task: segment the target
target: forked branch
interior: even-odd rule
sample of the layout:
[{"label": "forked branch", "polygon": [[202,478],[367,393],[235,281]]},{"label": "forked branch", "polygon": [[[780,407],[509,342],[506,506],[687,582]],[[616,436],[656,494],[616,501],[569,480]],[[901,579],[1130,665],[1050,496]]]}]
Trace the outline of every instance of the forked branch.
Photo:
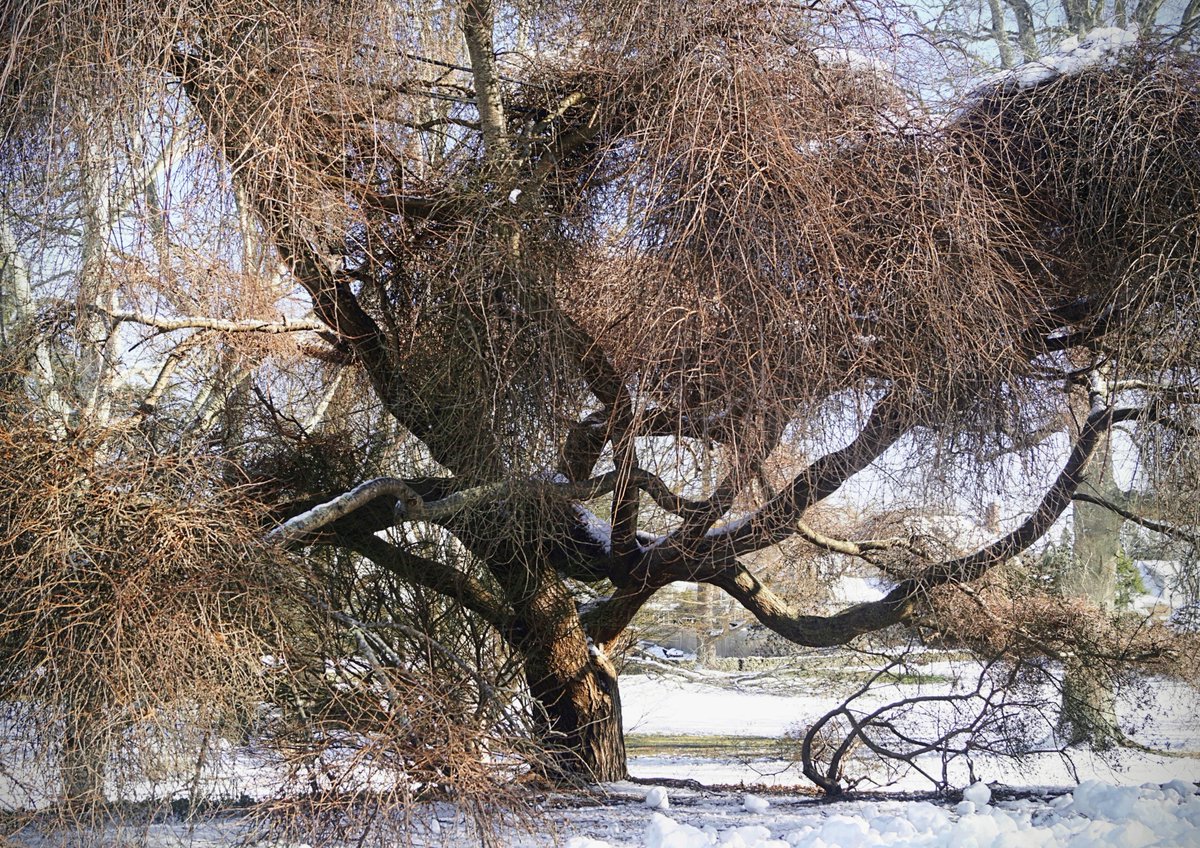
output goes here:
[{"label": "forked branch", "polygon": [[911,620],[917,611],[919,602],[935,587],[953,582],[969,582],[977,579],[993,567],[1008,561],[1045,535],[1071,502],[1102,434],[1111,426],[1113,412],[1096,401],[1065,465],[1032,514],[1014,530],[974,553],[927,567],[916,576],[902,582],[880,600],[857,605],[830,616],[800,615],[739,562],[706,581],[723,589],[756,616],[763,624],[790,641],[810,647],[825,647],[843,644],[860,635]]}]

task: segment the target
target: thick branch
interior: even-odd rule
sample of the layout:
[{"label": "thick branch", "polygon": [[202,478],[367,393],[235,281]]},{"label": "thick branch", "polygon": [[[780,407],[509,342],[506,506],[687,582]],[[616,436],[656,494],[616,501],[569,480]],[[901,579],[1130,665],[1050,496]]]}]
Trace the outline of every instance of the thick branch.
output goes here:
[{"label": "thick branch", "polygon": [[747,519],[731,523],[728,528],[695,535],[672,534],[666,542],[645,553],[631,575],[631,579],[643,585],[662,585],[675,580],[708,580],[725,572],[740,554],[766,548],[796,534],[795,523],[807,509],[836,491],[852,476],[865,468],[899,439],[908,428],[908,420],[902,400],[889,396],[876,403],[859,435],[847,446],[817,459],[793,479],[787,488]]},{"label": "thick branch", "polygon": [[403,504],[409,513],[423,511],[424,504],[419,495],[401,479],[389,477],[370,480],[331,500],[318,505],[290,519],[267,534],[268,540],[285,544],[296,543],[331,523],[359,509],[377,498],[388,497],[396,499],[398,504]]},{"label": "thick branch", "polygon": [[1028,519],[1010,533],[972,554],[928,567],[915,577],[904,581],[880,600],[855,606],[831,616],[801,616],[739,563],[708,580],[726,591],[769,628],[793,642],[812,647],[824,647],[846,643],[857,636],[909,620],[915,611],[918,603],[932,588],[951,582],[969,582],[978,578],[991,568],[1012,558],[1044,535],[1070,504],[1102,434],[1111,426],[1112,412],[1094,403],[1092,411],[1062,471]]},{"label": "thick branch", "polygon": [[[566,500],[588,501],[614,490],[619,474],[614,471],[581,483],[558,483],[536,480],[494,483],[451,492],[433,500],[426,500],[414,489],[415,483],[391,477],[377,478],[363,483],[351,490],[312,507],[286,521],[268,534],[268,539],[284,544],[296,543],[360,509],[378,498],[387,498],[395,502],[393,513],[394,524],[407,520],[441,523],[468,509],[506,498],[521,489],[555,495]],[[630,479],[634,489],[646,491],[663,509],[678,512],[694,502],[672,493],[660,478],[642,469],[635,469]]]},{"label": "thick branch", "polygon": [[876,403],[859,435],[846,447],[822,456],[795,477],[786,490],[766,504],[752,520],[741,525],[730,537],[739,552],[748,552],[780,541],[793,534],[793,522],[812,506],[828,497],[842,487],[848,479],[867,467],[889,448],[908,430],[909,420],[904,400],[900,397],[888,395]]},{"label": "thick branch", "polygon": [[493,16],[489,0],[465,0],[462,7],[462,25],[472,71],[475,79],[475,99],[488,159],[502,173],[507,173],[511,167],[513,158],[493,46]]},{"label": "thick branch", "polygon": [[610,597],[594,605],[580,616],[583,624],[590,638],[607,653],[613,642],[627,629],[636,614],[657,591],[655,587],[626,587],[616,589]]}]

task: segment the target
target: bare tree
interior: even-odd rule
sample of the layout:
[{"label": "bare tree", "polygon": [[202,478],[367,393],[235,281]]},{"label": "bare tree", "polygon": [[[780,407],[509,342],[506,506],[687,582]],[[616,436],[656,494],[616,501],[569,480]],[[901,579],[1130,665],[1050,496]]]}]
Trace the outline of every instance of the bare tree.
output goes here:
[{"label": "bare tree", "polygon": [[[383,580],[382,611],[399,619],[416,591],[439,594],[491,628],[520,666],[559,773],[611,780],[626,774],[613,648],[636,612],[670,581],[691,580],[722,589],[773,631],[802,646],[833,646],[888,626],[925,622],[936,590],[978,580],[1040,540],[1068,509],[1099,446],[1117,423],[1177,440],[1155,459],[1164,475],[1190,452],[1197,255],[1196,72],[1190,60],[1135,51],[1118,63],[1027,84],[1012,76],[973,94],[950,119],[922,115],[892,76],[840,47],[891,43],[877,16],[831,13],[785,3],[503,4],[466,0],[436,13],[418,4],[321,5],[295,15],[226,3],[98,21],[74,32],[65,5],[24,6],[16,24],[27,48],[3,81],[39,119],[13,123],[11,156],[28,160],[55,119],[55,92],[89,83],[94,102],[134,88],[197,131],[186,181],[225,183],[323,326],[311,352],[355,368],[390,421],[378,434],[405,449],[379,451],[351,483],[331,473],[280,490],[273,540],[313,563],[332,549]],[[806,515],[887,453],[912,457],[912,474],[937,473],[930,456],[954,456],[984,469],[997,452],[1023,452],[1082,385],[1089,404],[1030,509],[987,543],[965,553],[933,557],[879,540],[836,539],[807,526]],[[883,598],[829,615],[805,613],[766,585],[743,558],[797,536],[881,566],[892,587]],[[282,315],[233,313],[217,298],[199,306],[166,302],[149,326],[236,329],[224,320],[285,329]],[[783,454],[792,458],[786,475],[770,483],[762,470]],[[720,478],[706,486],[700,453],[719,456]],[[1107,361],[1145,388],[1105,380]],[[133,311],[91,299],[80,310]],[[599,596],[577,604],[577,586],[590,586]],[[238,367],[219,359],[227,386]]]}]

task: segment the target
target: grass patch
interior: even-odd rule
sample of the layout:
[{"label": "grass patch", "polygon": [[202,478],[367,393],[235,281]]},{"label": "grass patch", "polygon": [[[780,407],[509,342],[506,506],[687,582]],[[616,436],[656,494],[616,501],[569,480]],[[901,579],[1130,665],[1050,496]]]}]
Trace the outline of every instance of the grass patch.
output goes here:
[{"label": "grass patch", "polygon": [[773,737],[749,736],[711,736],[643,734],[626,734],[625,742],[628,756],[680,756],[721,759],[758,759],[779,758],[783,753],[783,740]]}]

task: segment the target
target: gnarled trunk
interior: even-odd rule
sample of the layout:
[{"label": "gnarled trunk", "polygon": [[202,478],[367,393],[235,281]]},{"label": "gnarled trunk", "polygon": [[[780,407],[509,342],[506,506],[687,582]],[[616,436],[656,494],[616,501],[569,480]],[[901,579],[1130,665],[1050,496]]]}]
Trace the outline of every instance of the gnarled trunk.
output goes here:
[{"label": "gnarled trunk", "polygon": [[553,768],[559,777],[599,782],[625,779],[628,775],[623,734],[620,697],[615,669],[604,654],[592,654],[581,667],[577,662],[553,660],[561,653],[551,645],[549,665],[539,664],[536,678],[531,674],[529,680],[530,690],[544,711],[546,739],[550,746]]},{"label": "gnarled trunk", "polygon": [[513,605],[524,633],[519,645],[525,661],[525,675],[531,694],[539,707],[544,741],[551,755],[549,769],[556,779],[602,782],[623,779],[628,777],[616,670],[604,652],[587,637],[572,596],[552,566],[542,561],[524,562],[524,582]]}]

